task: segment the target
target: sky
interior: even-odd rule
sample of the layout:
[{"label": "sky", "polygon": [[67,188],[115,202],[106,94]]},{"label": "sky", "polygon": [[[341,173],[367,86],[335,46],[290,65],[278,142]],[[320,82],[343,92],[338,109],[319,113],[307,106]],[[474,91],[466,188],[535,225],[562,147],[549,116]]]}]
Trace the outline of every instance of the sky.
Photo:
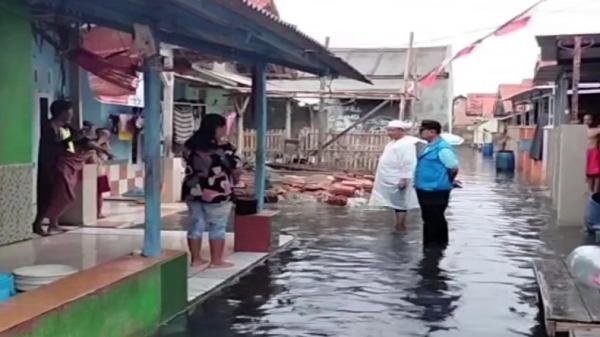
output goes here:
[{"label": "sky", "polygon": [[[414,31],[416,46],[451,45],[455,51],[476,40],[524,10],[536,1],[530,0],[340,0],[275,0],[282,19],[297,26],[301,31],[322,42],[329,36],[331,47],[404,47],[408,46],[409,32]],[[519,83],[523,79],[532,78],[539,50],[535,39],[536,35],[583,33],[600,33],[600,0],[546,0],[537,9],[527,28],[506,36],[491,38],[478,47],[475,52],[453,64],[454,80],[454,94],[496,92],[499,83]]]}]

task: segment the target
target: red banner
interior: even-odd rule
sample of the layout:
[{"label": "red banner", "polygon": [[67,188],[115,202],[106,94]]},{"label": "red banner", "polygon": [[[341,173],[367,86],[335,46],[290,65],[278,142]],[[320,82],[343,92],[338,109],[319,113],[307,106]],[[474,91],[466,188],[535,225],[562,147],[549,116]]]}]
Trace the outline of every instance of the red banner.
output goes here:
[{"label": "red banner", "polygon": [[443,72],[446,67],[453,61],[457,59],[468,55],[472,53],[478,45],[479,45],[485,40],[493,36],[504,36],[524,28],[528,25],[532,17],[532,13],[534,9],[546,0],[540,0],[517,16],[511,19],[490,33],[464,48],[459,51],[451,57],[447,58],[442,63],[425,75],[419,80],[420,84],[425,87],[429,87],[435,84],[438,78]]}]

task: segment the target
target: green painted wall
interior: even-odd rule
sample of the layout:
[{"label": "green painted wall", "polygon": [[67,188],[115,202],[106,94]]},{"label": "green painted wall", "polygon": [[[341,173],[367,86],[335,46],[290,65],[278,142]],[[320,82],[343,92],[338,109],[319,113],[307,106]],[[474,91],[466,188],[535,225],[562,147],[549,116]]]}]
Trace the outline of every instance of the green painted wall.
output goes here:
[{"label": "green painted wall", "polygon": [[165,262],[120,282],[108,288],[64,306],[60,309],[46,314],[25,327],[7,334],[0,333],[0,337],[140,337],[149,335],[164,321],[183,311],[187,305],[187,256],[184,254],[174,259]]},{"label": "green painted wall", "polygon": [[159,323],[161,306],[160,269],[154,268],[122,283],[108,291],[93,295],[79,301],[57,312],[50,314],[33,325],[33,332],[21,336],[35,337],[64,336],[74,337],[129,336],[142,336],[150,332]]},{"label": "green painted wall", "polygon": [[[162,312],[161,321],[165,321],[170,319],[181,312],[181,310],[187,306],[187,269],[188,271],[187,264],[188,264],[187,255],[183,255],[162,265],[161,270],[161,277],[162,299],[161,303],[162,307]],[[184,278],[180,276],[184,274]]]},{"label": "green painted wall", "polygon": [[32,37],[29,21],[29,13],[20,5],[21,1],[17,0],[0,0],[0,45],[9,47],[0,52],[0,164],[28,163],[32,161],[33,98],[32,63]]}]

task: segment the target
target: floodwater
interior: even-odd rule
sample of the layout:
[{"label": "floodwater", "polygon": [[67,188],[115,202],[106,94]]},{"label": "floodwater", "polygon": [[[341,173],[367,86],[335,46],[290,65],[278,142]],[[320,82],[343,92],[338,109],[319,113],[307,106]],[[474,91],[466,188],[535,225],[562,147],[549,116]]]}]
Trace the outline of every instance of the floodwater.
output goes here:
[{"label": "floodwater", "polygon": [[408,234],[399,235],[392,232],[392,215],[386,212],[339,208],[316,204],[282,205],[283,231],[297,235],[298,241],[292,249],[276,256],[234,285],[200,305],[193,314],[179,317],[162,329],[156,336],[168,337],[317,336],[369,337],[406,336],[506,337],[517,336],[546,337],[536,300],[536,287],[531,268],[531,261],[534,257],[563,255],[583,239],[580,231],[560,232],[554,229],[553,215],[543,189],[521,183],[515,178],[496,176],[493,165],[468,149],[462,149],[461,178],[466,188],[453,192],[451,204],[447,214],[451,230],[451,243],[446,250],[422,250],[419,214],[414,214]]}]

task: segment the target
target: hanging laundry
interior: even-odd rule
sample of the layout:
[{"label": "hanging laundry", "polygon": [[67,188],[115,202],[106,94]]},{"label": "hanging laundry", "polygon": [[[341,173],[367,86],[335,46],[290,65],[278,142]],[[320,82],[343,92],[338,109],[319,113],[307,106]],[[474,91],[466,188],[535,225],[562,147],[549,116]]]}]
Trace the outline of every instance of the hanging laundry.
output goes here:
[{"label": "hanging laundry", "polygon": [[185,143],[185,141],[191,137],[195,130],[195,120],[193,110],[193,108],[189,106],[175,106],[174,111],[174,142],[181,145]]}]

